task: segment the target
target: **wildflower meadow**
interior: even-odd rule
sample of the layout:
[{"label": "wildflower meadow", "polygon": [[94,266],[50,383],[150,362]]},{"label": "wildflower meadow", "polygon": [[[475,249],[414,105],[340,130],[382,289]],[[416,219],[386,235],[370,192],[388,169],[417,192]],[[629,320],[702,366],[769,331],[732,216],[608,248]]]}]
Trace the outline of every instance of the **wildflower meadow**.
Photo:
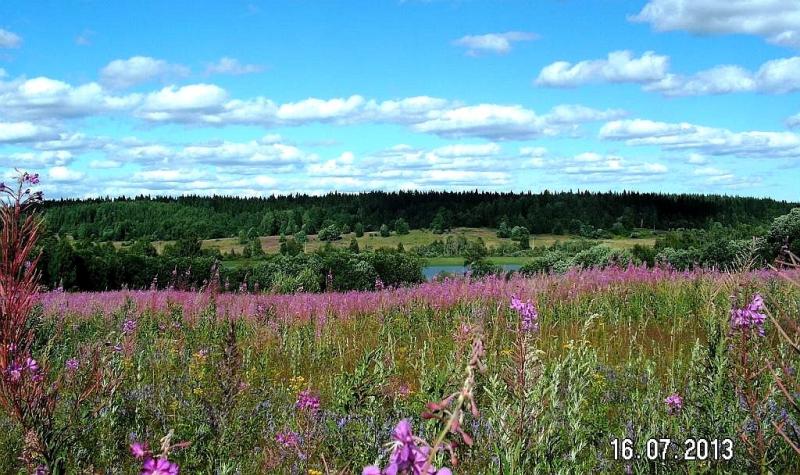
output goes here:
[{"label": "wildflower meadow", "polygon": [[37,287],[37,196],[26,189],[39,178],[25,173],[14,188],[2,187],[8,199],[2,210],[0,393],[0,472],[5,473],[298,474],[605,473],[791,473],[800,470],[798,391],[800,276],[791,254],[780,268],[678,271],[667,267],[616,266],[551,274],[449,278],[407,287],[380,286],[374,291],[305,293],[225,292],[214,278],[197,290],[153,289],[98,292],[45,291]]}]

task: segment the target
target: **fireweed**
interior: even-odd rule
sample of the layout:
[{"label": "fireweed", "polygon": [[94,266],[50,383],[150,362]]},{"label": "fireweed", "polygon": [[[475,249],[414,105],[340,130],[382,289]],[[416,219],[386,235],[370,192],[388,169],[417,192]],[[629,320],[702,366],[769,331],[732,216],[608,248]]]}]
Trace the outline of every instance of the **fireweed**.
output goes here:
[{"label": "fireweed", "polygon": [[160,453],[156,454],[152,452],[147,448],[147,444],[137,441],[130,444],[130,449],[131,455],[142,463],[141,470],[141,475],[178,475],[180,471],[179,464],[169,461],[170,452],[187,447],[190,443],[184,442],[175,444],[171,443],[174,433],[171,429],[168,434],[161,439],[161,449]]},{"label": "fireweed", "polygon": [[[451,465],[456,466],[458,462],[455,450],[458,444],[456,437],[469,447],[473,446],[473,438],[464,430],[465,416],[464,407],[468,405],[472,417],[477,419],[479,415],[474,393],[476,387],[475,372],[486,372],[486,367],[483,361],[485,353],[481,331],[475,328],[472,349],[465,371],[466,376],[461,389],[451,394],[440,401],[427,403],[422,419],[437,419],[444,425],[432,443],[413,435],[410,422],[404,419],[399,422],[392,433],[394,441],[390,444],[391,452],[388,463],[382,472],[387,475],[402,474],[418,475],[422,474],[451,475],[450,468],[435,469],[434,460],[438,451],[445,450],[449,452]],[[362,470],[363,475],[380,475],[381,471],[377,465],[369,465]]]},{"label": "fireweed", "polygon": [[[24,434],[24,444],[20,459],[32,471],[39,473],[64,473],[64,452],[70,441],[64,426],[79,423],[82,414],[93,401],[92,397],[104,387],[114,386],[113,378],[102,378],[102,359],[96,355],[76,396],[66,404],[59,405],[65,398],[60,394],[67,372],[55,373],[45,361],[37,361],[33,355],[37,323],[31,317],[37,297],[39,274],[37,270],[40,254],[36,250],[41,225],[36,206],[44,199],[41,191],[32,191],[30,187],[40,184],[38,175],[21,172],[12,188],[0,182],[0,193],[4,197],[0,211],[0,251],[2,255],[0,262],[0,405],[18,425]],[[58,417],[57,410],[66,409],[67,416]]]}]

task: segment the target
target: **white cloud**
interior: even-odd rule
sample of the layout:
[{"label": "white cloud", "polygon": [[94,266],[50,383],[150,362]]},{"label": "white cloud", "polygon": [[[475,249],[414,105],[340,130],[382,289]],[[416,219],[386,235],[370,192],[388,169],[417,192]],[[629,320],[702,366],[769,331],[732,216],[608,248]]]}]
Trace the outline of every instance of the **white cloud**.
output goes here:
[{"label": "white cloud", "polygon": [[702,126],[686,123],[666,123],[639,119],[608,122],[602,126],[599,133],[600,138],[621,141],[633,146],[658,146],[667,150],[692,150],[711,155],[730,155],[742,157],[767,158],[800,158],[800,135],[790,132],[748,131],[744,132],[734,132],[727,129]]},{"label": "white cloud", "polygon": [[482,53],[506,54],[511,50],[513,42],[530,41],[538,39],[538,35],[530,32],[522,32],[512,31],[503,33],[494,33],[479,35],[468,35],[458,39],[453,42],[454,45],[466,48],[466,54],[472,56],[476,56]]},{"label": "white cloud", "polygon": [[22,38],[18,35],[10,31],[0,28],[0,48],[18,48],[22,43]]},{"label": "white cloud", "polygon": [[57,166],[49,169],[48,172],[48,176],[49,180],[56,182],[74,182],[82,180],[85,176],[85,173],[70,169],[64,166]]},{"label": "white cloud", "polygon": [[669,66],[669,57],[648,51],[637,58],[629,50],[609,52],[607,59],[587,60],[573,64],[565,61],[558,61],[543,68],[535,81],[537,85],[555,87],[572,87],[583,84],[601,82],[622,83],[626,82],[637,83],[647,83],[663,78]]},{"label": "white cloud", "polygon": [[623,111],[615,110],[601,111],[581,106],[557,106],[549,114],[538,115],[532,110],[516,105],[480,104],[473,106],[466,106],[447,109],[433,115],[428,119],[413,125],[412,129],[419,132],[432,133],[446,138],[479,137],[495,140],[529,139],[541,136],[552,136],[575,130],[574,126],[581,123],[607,119],[624,115]]},{"label": "white cloud", "polygon": [[6,143],[29,142],[48,139],[58,136],[50,128],[29,122],[0,122],[0,143]]},{"label": "white cloud", "polygon": [[219,74],[240,75],[256,73],[263,71],[264,67],[259,65],[251,64],[243,64],[237,59],[228,57],[224,57],[215,63],[208,64],[206,68],[206,74]]},{"label": "white cloud", "polygon": [[200,83],[178,87],[173,85],[164,88],[159,91],[147,94],[141,107],[137,110],[136,115],[141,118],[156,122],[189,121],[196,120],[203,121],[207,114],[210,116],[220,112],[228,96],[227,92],[218,86],[211,84],[204,84]]},{"label": "white cloud", "polygon": [[800,56],[773,60],[766,62],[754,73],[738,66],[730,65],[722,65],[687,76],[669,74],[659,81],[646,85],[645,90],[659,92],[667,96],[690,96],[744,92],[756,92],[778,94],[788,93],[800,89]]},{"label": "white cloud", "polygon": [[100,71],[101,82],[113,88],[122,89],[154,80],[165,80],[170,78],[187,76],[190,72],[188,68],[182,65],[172,64],[162,60],[144,56],[135,56],[127,59],[119,59],[112,61]]},{"label": "white cloud", "polygon": [[0,155],[0,160],[9,166],[25,168],[29,169],[31,167],[63,166],[69,164],[74,158],[71,152],[67,151],[56,151],[34,152],[25,151],[27,152],[17,152],[6,155]]},{"label": "white cloud", "polygon": [[112,112],[129,110],[140,102],[141,97],[135,94],[123,96],[110,95],[101,85],[92,82],[78,86],[73,86],[67,83],[45,77],[37,77],[30,79],[20,78],[5,82],[0,80],[0,116],[8,118],[52,120],[75,117],[82,117]]},{"label": "white cloud", "polygon": [[800,47],[800,3],[792,0],[650,0],[637,15],[628,18],[632,21],[649,23],[657,31],[671,31],[682,30],[701,35],[730,34],[745,34],[761,36],[771,43],[785,46]]}]

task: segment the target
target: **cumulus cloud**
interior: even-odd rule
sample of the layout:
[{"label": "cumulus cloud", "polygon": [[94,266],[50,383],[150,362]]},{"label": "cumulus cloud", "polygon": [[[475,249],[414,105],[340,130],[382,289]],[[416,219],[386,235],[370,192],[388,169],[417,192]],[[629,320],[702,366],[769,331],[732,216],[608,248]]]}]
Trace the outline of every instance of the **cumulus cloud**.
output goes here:
[{"label": "cumulus cloud", "polygon": [[18,48],[22,43],[22,38],[18,35],[13,32],[0,28],[0,48]]},{"label": "cumulus cloud", "polygon": [[703,126],[686,123],[668,123],[639,119],[614,121],[604,124],[599,131],[599,138],[610,140],[623,141],[628,145],[639,146],[658,146],[666,150],[690,150],[710,155],[729,155],[741,157],[766,158],[800,158],[800,135],[790,132],[748,131],[744,132],[734,132],[728,129]]},{"label": "cumulus cloud", "polygon": [[775,94],[782,94],[792,92],[800,89],[800,57],[792,57],[767,61],[754,73],[741,67],[732,65],[722,65],[688,76],[669,74],[660,80],[644,86],[645,90],[659,92],[667,96],[691,96],[745,92],[757,92]]},{"label": "cumulus cloud", "polygon": [[647,83],[663,78],[669,66],[669,57],[648,51],[638,57],[634,57],[632,51],[622,50],[609,53],[607,59],[587,60],[572,64],[565,61],[558,61],[543,68],[535,81],[537,85],[553,87],[573,87],[584,84],[601,82],[624,83]]},{"label": "cumulus cloud", "polygon": [[101,82],[111,88],[122,89],[155,80],[164,80],[177,77],[184,77],[189,75],[190,71],[185,65],[171,64],[166,61],[144,56],[135,56],[127,59],[119,59],[112,61],[100,70]]},{"label": "cumulus cloud", "polygon": [[53,166],[61,166],[68,165],[74,158],[71,152],[67,151],[50,151],[38,152],[27,151],[23,152],[16,152],[5,155],[0,155],[0,160],[6,165],[10,167],[19,167],[23,169],[27,169]]},{"label": "cumulus cloud", "polygon": [[56,166],[48,169],[48,180],[55,182],[76,182],[81,180],[85,177],[85,173],[70,169],[64,166]]},{"label": "cumulus cloud", "polygon": [[720,65],[688,75],[669,73],[669,57],[648,52],[637,58],[628,51],[616,51],[609,54],[607,59],[581,61],[575,64],[564,61],[558,61],[543,68],[535,81],[536,85],[550,87],[571,87],[591,83],[640,83],[644,90],[659,93],[666,96],[692,96],[748,92],[757,92],[771,94],[784,94],[800,89],[800,57],[791,57],[771,60],[764,63],[754,72],[737,65]]},{"label": "cumulus cloud", "polygon": [[259,65],[251,64],[243,64],[237,59],[228,57],[224,57],[215,63],[208,64],[206,68],[206,74],[217,74],[240,75],[256,73],[263,71],[264,67]]},{"label": "cumulus cloud", "polygon": [[466,48],[466,54],[472,56],[477,56],[483,53],[506,54],[512,49],[512,44],[516,42],[531,41],[538,39],[539,35],[529,32],[512,31],[503,33],[492,33],[480,35],[466,35],[452,42],[454,45]]},{"label": "cumulus cloud", "polygon": [[0,81],[0,116],[25,120],[35,119],[52,120],[87,116],[112,112],[129,110],[140,102],[140,96],[135,94],[120,96],[111,94],[100,85],[93,82],[78,86],[74,86],[64,82],[45,77],[38,77],[30,79],[20,78],[9,81]]},{"label": "cumulus cloud", "polygon": [[631,21],[648,23],[657,31],[672,31],[681,30],[700,35],[746,34],[764,37],[768,42],[783,46],[800,47],[800,3],[788,0],[650,0],[638,14],[628,17]]},{"label": "cumulus cloud", "polygon": [[0,122],[0,143],[9,143],[30,142],[49,139],[58,136],[51,128],[28,122]]},{"label": "cumulus cloud", "polygon": [[229,172],[235,169],[244,174],[260,173],[267,169],[274,173],[280,173],[300,170],[305,163],[315,161],[317,156],[308,153],[295,146],[282,143],[279,137],[269,135],[260,139],[241,142],[227,141],[219,141],[204,143],[176,144],[148,143],[133,139],[108,145],[104,150],[107,157],[104,162],[125,163],[153,169],[168,166],[206,165],[223,168]]},{"label": "cumulus cloud", "polygon": [[432,133],[447,138],[476,137],[498,140],[530,139],[542,136],[553,136],[574,131],[577,124],[624,116],[624,110],[610,110],[602,111],[582,106],[568,105],[555,107],[550,113],[539,115],[532,110],[516,105],[480,104],[479,105],[458,107],[441,111],[426,120],[413,125],[411,129],[421,132]]}]

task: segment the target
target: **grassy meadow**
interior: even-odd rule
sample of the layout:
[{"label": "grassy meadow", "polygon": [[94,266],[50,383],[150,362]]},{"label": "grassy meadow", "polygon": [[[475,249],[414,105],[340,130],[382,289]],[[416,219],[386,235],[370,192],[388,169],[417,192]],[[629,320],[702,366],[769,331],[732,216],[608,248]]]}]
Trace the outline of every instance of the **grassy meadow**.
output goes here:
[{"label": "grassy meadow", "polygon": [[[361,237],[356,237],[354,233],[348,233],[342,234],[342,239],[331,242],[334,247],[345,247],[349,246],[351,239],[356,238],[360,248],[364,250],[386,248],[395,249],[401,243],[407,251],[416,246],[426,245],[438,240],[445,240],[449,236],[463,236],[469,240],[482,238],[488,248],[495,247],[501,244],[508,244],[512,242],[509,238],[498,238],[495,230],[487,228],[455,228],[449,232],[441,234],[436,234],[429,230],[415,229],[404,235],[393,233],[387,237],[381,237],[378,232],[367,232]],[[201,240],[201,248],[205,250],[219,250],[222,254],[234,251],[240,254],[246,245],[240,244],[238,238],[233,237]],[[596,240],[598,244],[602,243],[618,249],[628,249],[637,244],[652,247],[655,243],[655,238],[616,238]],[[532,236],[530,241],[531,247],[547,247],[558,241],[562,242],[577,238],[569,235],[541,234]],[[279,236],[260,236],[260,240],[263,250],[267,253],[277,253],[280,247]],[[307,253],[315,251],[325,244],[314,235],[308,235],[308,241],[305,247]],[[153,245],[159,253],[172,241],[152,241]],[[116,240],[113,244],[118,247],[124,247],[124,243]],[[517,261],[510,261],[505,263],[520,263]]]},{"label": "grassy meadow", "polygon": [[[156,450],[166,433],[175,446],[168,457],[186,473],[360,473],[366,465],[388,463],[393,427],[406,418],[417,436],[430,441],[443,427],[441,420],[421,418],[428,404],[463,389],[465,370],[479,340],[481,365],[469,392],[479,412],[462,411],[460,427],[469,436],[448,433],[457,464],[443,451],[432,460],[436,467],[448,466],[456,473],[736,473],[766,471],[786,474],[800,470],[800,460],[771,424],[797,428],[796,415],[766,370],[753,377],[741,363],[744,354],[761,370],[765,362],[796,364],[770,321],[763,337],[731,327],[730,309],[745,305],[756,292],[763,296],[767,310],[778,322],[798,319],[800,290],[771,271],[730,274],[700,271],[688,273],[660,269],[612,268],[530,278],[456,279],[382,291],[291,295],[170,291],[52,292],[39,296],[33,353],[42,368],[58,381],[64,405],[54,423],[58,460],[73,473],[138,473],[139,462],[130,454],[129,445],[140,442]],[[732,439],[732,459],[708,456],[684,462],[686,438]],[[21,433],[19,427],[0,415],[0,453],[24,454],[35,435]],[[611,439],[628,438],[639,458],[616,460]],[[666,457],[646,458],[648,438],[671,438]],[[0,459],[1,473],[16,473],[26,465],[15,456]],[[514,295],[529,303],[525,311],[510,305]],[[672,394],[681,397],[680,408],[666,401]],[[764,434],[764,446],[753,442]]]}]

